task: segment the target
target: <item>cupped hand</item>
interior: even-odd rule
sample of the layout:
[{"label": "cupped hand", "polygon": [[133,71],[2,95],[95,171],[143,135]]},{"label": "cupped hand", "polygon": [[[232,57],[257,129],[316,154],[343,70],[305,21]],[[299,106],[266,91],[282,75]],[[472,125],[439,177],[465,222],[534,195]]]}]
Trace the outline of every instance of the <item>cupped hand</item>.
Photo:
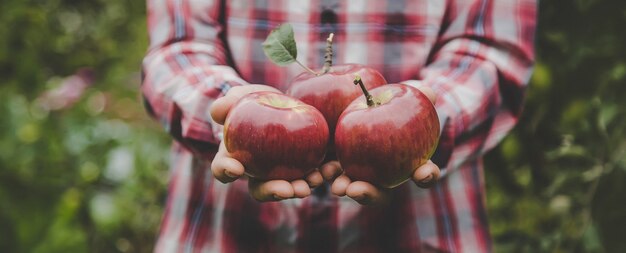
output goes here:
[{"label": "cupped hand", "polygon": [[[331,191],[334,195],[341,196],[347,196],[353,199],[363,205],[376,205],[386,203],[390,198],[392,193],[392,189],[382,188],[363,181],[352,181],[348,176],[344,174],[340,164],[336,161],[332,161],[323,165],[320,169],[321,174],[326,181],[332,182]],[[416,185],[422,188],[429,188],[438,180],[440,173],[440,168],[429,160],[429,161],[416,169],[411,178]]]},{"label": "cupped hand", "polygon": [[[252,178],[248,180],[249,191],[252,197],[259,201],[277,201],[292,198],[303,198],[311,195],[311,188],[315,187],[323,183],[323,178],[318,170],[314,170],[303,179],[295,180],[290,182],[283,180],[277,180],[263,181]],[[223,125],[230,109],[238,102],[240,98],[250,93],[260,91],[268,91],[281,92],[276,89],[265,85],[247,85],[234,87],[229,90],[226,95],[214,101],[210,109],[211,115],[215,122]],[[219,181],[223,183],[230,183],[244,176],[245,167],[239,161],[233,158],[226,148],[223,141],[211,165],[211,170],[214,177]]]},{"label": "cupped hand", "polygon": [[[338,161],[331,161],[320,167],[320,172],[324,180],[331,182],[331,192],[338,196],[347,196],[353,199],[363,205],[376,205],[386,203],[390,198],[392,193],[391,189],[382,188],[363,181],[352,181],[343,171]],[[421,188],[428,188],[434,185],[440,177],[440,168],[430,160],[416,169],[411,177],[411,181]],[[436,99],[434,91],[428,87],[421,87],[419,88],[434,104]]]}]

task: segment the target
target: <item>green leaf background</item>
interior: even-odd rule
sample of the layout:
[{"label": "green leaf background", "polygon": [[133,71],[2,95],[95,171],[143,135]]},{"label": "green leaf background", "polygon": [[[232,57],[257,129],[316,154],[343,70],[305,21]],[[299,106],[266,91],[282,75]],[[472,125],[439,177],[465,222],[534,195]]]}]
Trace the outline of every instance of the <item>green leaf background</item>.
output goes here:
[{"label": "green leaf background", "polygon": [[[98,0],[82,1],[62,0],[4,0],[0,9],[0,186],[0,252],[152,252],[165,199],[168,172],[167,163],[169,138],[157,124],[147,117],[139,99],[140,65],[147,45],[145,1]],[[540,1],[539,29],[536,38],[538,61],[528,92],[525,110],[519,125],[486,158],[487,201],[490,227],[496,252],[626,252],[623,229],[626,225],[626,98],[626,32],[626,0],[581,0],[577,1]],[[61,110],[42,110],[37,99],[40,95],[62,84],[79,69],[87,66],[95,71],[95,82],[72,107]],[[285,55],[283,62],[291,60]]]}]

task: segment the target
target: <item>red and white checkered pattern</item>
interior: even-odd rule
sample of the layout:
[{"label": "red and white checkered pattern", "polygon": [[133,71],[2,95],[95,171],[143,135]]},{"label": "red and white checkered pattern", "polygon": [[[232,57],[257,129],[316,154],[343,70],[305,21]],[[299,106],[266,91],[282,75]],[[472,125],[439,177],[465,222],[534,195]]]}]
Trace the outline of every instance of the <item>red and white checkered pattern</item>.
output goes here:
[{"label": "red and white checkered pattern", "polygon": [[[492,251],[485,209],[485,198],[481,155],[500,141],[516,122],[521,112],[525,88],[534,60],[533,45],[536,17],[535,0],[403,0],[369,1],[361,0],[339,1],[326,0],[306,1],[271,0],[259,1],[236,0],[226,1],[200,0],[148,0],[148,23],[151,45],[144,62],[144,80],[142,89],[147,109],[176,140],[172,149],[172,169],[168,200],[156,252],[480,252]],[[221,138],[221,127],[213,123],[208,112],[209,104],[233,86],[259,82],[285,90],[290,79],[303,70],[297,65],[279,67],[271,63],[262,52],[261,44],[271,30],[283,22],[293,24],[300,62],[318,68],[322,67],[326,36],[334,31],[335,63],[360,63],[376,68],[391,82],[431,86],[438,94],[437,107],[442,127],[440,145],[433,159],[443,170],[443,179],[433,188],[426,191],[408,183],[397,188],[390,204],[382,207],[362,207],[350,199],[331,196],[321,188],[311,197],[272,203],[258,203],[248,195],[246,183],[242,179],[226,186],[213,179],[209,170],[210,161]]]}]

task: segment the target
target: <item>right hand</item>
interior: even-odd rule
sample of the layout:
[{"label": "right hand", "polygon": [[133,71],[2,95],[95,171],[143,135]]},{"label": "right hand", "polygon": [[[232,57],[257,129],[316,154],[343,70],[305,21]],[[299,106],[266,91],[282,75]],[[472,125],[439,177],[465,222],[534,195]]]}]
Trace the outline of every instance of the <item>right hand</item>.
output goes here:
[{"label": "right hand", "polygon": [[[252,178],[248,180],[249,191],[252,197],[259,201],[277,201],[292,198],[303,198],[311,195],[311,189],[323,183],[323,178],[317,168],[303,179],[295,180],[290,182],[283,180],[277,180],[263,181]],[[231,88],[226,95],[214,101],[210,108],[211,116],[216,123],[223,125],[230,109],[238,102],[240,98],[250,93],[260,91],[268,91],[281,92],[273,87],[262,85],[246,85]],[[219,181],[223,183],[231,183],[244,175],[245,168],[239,161],[233,158],[226,148],[223,141],[219,145],[219,150],[212,162],[211,169],[213,176]]]}]

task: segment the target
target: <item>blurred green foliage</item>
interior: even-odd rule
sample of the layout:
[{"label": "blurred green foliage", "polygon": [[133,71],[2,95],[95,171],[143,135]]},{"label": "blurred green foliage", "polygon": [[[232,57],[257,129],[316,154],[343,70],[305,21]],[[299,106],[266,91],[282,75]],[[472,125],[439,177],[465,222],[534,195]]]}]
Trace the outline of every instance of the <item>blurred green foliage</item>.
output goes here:
[{"label": "blurred green foliage", "polygon": [[[144,1],[100,0],[85,1],[69,0],[4,0],[0,9],[0,112],[3,118],[0,122],[0,246],[1,252],[150,252],[156,236],[166,194],[168,145],[170,140],[152,120],[148,119],[139,101],[140,64],[147,45]],[[526,109],[519,125],[486,159],[487,196],[491,228],[497,252],[626,252],[626,243],[621,232],[626,224],[626,122],[626,71],[626,2],[617,0],[577,0],[568,2],[541,1],[537,45],[538,63],[528,92]],[[59,103],[58,97],[67,98],[76,87],[85,87],[84,92],[67,103]],[[93,82],[81,69],[94,74]]]},{"label": "blurred green foliage", "polygon": [[[138,97],[141,60],[146,51],[147,39],[144,1],[124,1],[16,0],[2,2],[0,10],[0,87],[0,230],[0,252],[150,252],[157,233],[166,193],[168,147],[169,139],[146,115]],[[94,80],[81,83],[77,71],[86,67],[95,74]],[[89,85],[73,104],[59,104],[59,101],[67,101],[81,85]]]},{"label": "blurred green foliage", "polygon": [[626,225],[626,199],[623,195],[626,189],[626,98],[626,37],[623,28],[626,23],[626,2],[605,0],[579,0],[566,2],[552,1],[541,1],[536,47],[538,60],[528,93],[525,111],[519,125],[486,159],[486,172],[488,193],[487,200],[492,232],[498,252],[626,252],[626,243],[623,232]]}]

